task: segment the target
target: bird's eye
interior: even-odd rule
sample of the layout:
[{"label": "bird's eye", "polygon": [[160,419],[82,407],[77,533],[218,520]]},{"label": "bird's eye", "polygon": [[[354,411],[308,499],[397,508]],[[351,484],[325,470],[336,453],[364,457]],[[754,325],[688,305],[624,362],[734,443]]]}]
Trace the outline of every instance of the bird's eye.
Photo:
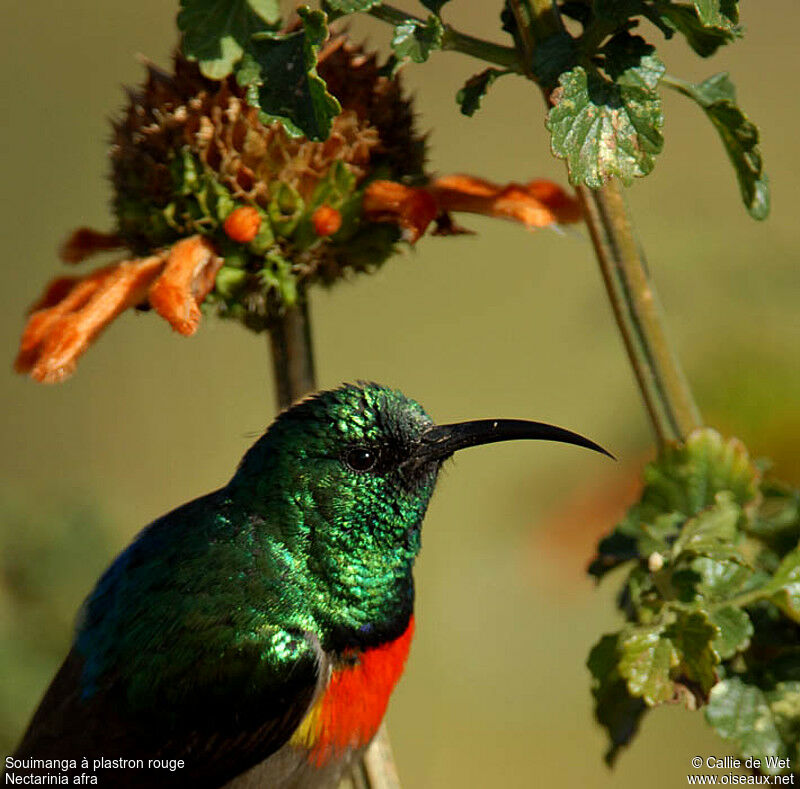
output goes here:
[{"label": "bird's eye", "polygon": [[360,472],[370,471],[377,463],[378,455],[376,451],[363,447],[357,447],[348,450],[345,456],[345,462],[352,470]]}]

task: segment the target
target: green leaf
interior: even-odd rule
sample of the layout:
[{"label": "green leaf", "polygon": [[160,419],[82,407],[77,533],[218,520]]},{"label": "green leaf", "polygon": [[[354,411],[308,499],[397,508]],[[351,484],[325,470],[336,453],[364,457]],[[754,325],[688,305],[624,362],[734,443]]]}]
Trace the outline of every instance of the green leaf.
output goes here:
[{"label": "green leaf", "polygon": [[715,430],[704,428],[691,434],[684,445],[669,445],[657,460],[645,469],[646,489],[642,499],[656,509],[681,512],[687,516],[694,516],[715,503],[717,493],[731,491],[735,503],[746,509],[757,503],[759,496],[758,485],[760,475],[743,444],[736,439],[725,439]]},{"label": "green leaf", "polygon": [[715,430],[703,429],[693,433],[684,445],[672,445],[666,448],[658,459],[644,469],[645,486],[640,501],[631,507],[623,520],[610,535],[600,542],[597,556],[590,565],[589,572],[598,578],[621,563],[639,557],[646,558],[653,552],[667,554],[684,521],[715,505],[718,492],[731,491],[733,503],[748,511],[753,510],[759,499],[758,484],[760,475],[741,442],[735,439],[724,439]]},{"label": "green leaf", "polygon": [[713,643],[720,633],[717,626],[711,622],[704,612],[697,611],[693,612],[679,611],[676,619],[664,632],[664,637],[669,639],[677,653],[682,674],[700,687],[704,694],[708,693],[717,681],[716,666],[719,662],[719,658],[713,647]]},{"label": "green leaf", "polygon": [[341,110],[339,103],[327,90],[327,86],[316,70],[316,57],[319,45],[327,38],[327,17],[322,11],[311,11],[302,6],[297,12],[303,23],[303,30],[288,34],[260,34],[252,40],[249,50],[237,72],[238,82],[247,87],[247,101],[261,110],[260,117],[266,123],[280,121],[291,136],[305,136],[312,140],[323,140],[328,137],[333,119]]},{"label": "green leaf", "polygon": [[732,27],[711,27],[704,25],[699,16],[695,6],[684,3],[669,3],[658,8],[653,14],[657,16],[661,22],[665,23],[668,29],[680,32],[695,52],[703,57],[708,57],[714,54],[720,47],[733,41],[741,35],[740,29]]},{"label": "green leaf", "polygon": [[747,209],[753,218],[761,220],[768,217],[770,206],[769,181],[763,169],[763,162],[759,145],[759,131],[737,105],[735,88],[726,73],[719,73],[700,83],[693,84],[681,81],[670,83],[672,87],[697,102],[704,110],[719,134],[736,172],[742,198]]},{"label": "green leaf", "polygon": [[772,578],[763,588],[764,593],[772,596],[773,601],[785,614],[796,622],[800,622],[800,547],[785,556]]},{"label": "green leaf", "polygon": [[767,756],[782,758],[785,754],[785,747],[783,743],[767,698],[761,688],[746,683],[737,676],[720,682],[712,689],[708,705],[705,711],[707,721],[722,737],[735,743],[744,757],[751,757],[763,759]]},{"label": "green leaf", "polygon": [[738,22],[738,0],[694,0],[693,4],[696,10],[701,23],[707,27],[711,27],[723,29],[732,29]]},{"label": "green leaf", "polygon": [[728,491],[717,493],[717,502],[686,522],[672,548],[673,557],[677,557],[683,553],[715,559],[728,559],[744,561],[735,544],[737,533],[737,526],[742,514],[741,508],[733,501],[733,494]]},{"label": "green leaf", "polygon": [[791,764],[763,764],[764,772],[771,774],[790,773],[792,765],[797,765],[800,754],[800,682],[795,681],[779,682],[765,694],[770,706],[776,726],[786,747],[786,757]]},{"label": "green leaf", "polygon": [[532,55],[530,65],[533,75],[540,86],[546,90],[551,90],[555,88],[561,75],[577,66],[581,59],[578,42],[564,30],[549,36],[535,46]]},{"label": "green leaf", "polygon": [[409,59],[417,63],[425,62],[432,51],[441,49],[444,32],[444,28],[438,17],[431,15],[425,23],[418,20],[410,20],[395,27],[391,45],[395,53],[400,60]]},{"label": "green leaf", "polygon": [[595,70],[588,71],[581,65],[561,75],[558,88],[552,94],[553,106],[548,115],[546,124],[551,133],[551,146],[555,155],[567,161],[571,183],[598,188],[611,178],[617,177],[629,185],[634,178],[648,174],[654,166],[654,156],[663,148],[661,101],[655,88],[664,70],[663,64],[648,47],[648,54],[637,53],[627,42],[618,41],[605,53],[610,80]]},{"label": "green leaf", "polygon": [[668,701],[674,697],[674,688],[670,676],[671,670],[678,665],[678,657],[670,640],[661,637],[663,625],[645,627],[631,628],[623,632],[620,647],[619,671],[621,676],[626,679],[629,692],[634,696],[641,697],[650,707]]},{"label": "green leaf", "polygon": [[723,560],[716,560],[705,557],[698,557],[691,562],[690,569],[697,574],[697,589],[704,599],[710,601],[721,601],[727,599],[740,591],[753,574],[752,570],[738,562]]},{"label": "green leaf", "polygon": [[750,618],[744,610],[729,605],[712,611],[710,618],[711,622],[718,628],[719,632],[713,643],[714,649],[722,660],[726,660],[747,648],[754,631]]},{"label": "green leaf", "polygon": [[469,78],[462,88],[457,93],[456,100],[460,107],[461,111],[464,115],[471,116],[479,109],[483,97],[497,78],[511,72],[494,68],[489,68]]},{"label": "green leaf", "polygon": [[800,535],[800,490],[794,489],[787,485],[767,479],[762,487],[763,500],[754,520],[747,530],[763,539],[772,540],[781,537],[792,538],[795,543]]},{"label": "green leaf", "polygon": [[231,73],[235,65],[241,58],[253,34],[275,28],[280,22],[280,0],[181,0],[177,23],[183,34],[183,51],[188,59],[198,61],[202,74],[213,79],[222,79]]},{"label": "green leaf", "polygon": [[611,744],[605,756],[606,762],[612,764],[620,748],[628,743],[636,733],[641,719],[647,708],[642,700],[631,695],[628,691],[625,680],[620,676],[618,669],[618,635],[605,635],[592,649],[586,664],[592,675],[592,692],[595,702],[595,715],[597,720],[607,731]]},{"label": "green leaf", "polygon": [[599,580],[611,570],[624,563],[640,556],[636,541],[634,537],[623,532],[619,525],[612,533],[602,539],[598,545],[598,551],[588,567],[588,572]]}]

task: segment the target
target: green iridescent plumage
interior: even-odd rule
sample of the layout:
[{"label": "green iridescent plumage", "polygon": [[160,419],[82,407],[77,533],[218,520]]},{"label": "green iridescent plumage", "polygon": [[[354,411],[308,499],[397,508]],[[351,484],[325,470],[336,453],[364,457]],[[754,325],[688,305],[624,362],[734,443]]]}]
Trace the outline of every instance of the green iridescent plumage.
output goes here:
[{"label": "green iridescent plumage", "polygon": [[[379,387],[347,387],[307,401],[282,415],[246,455],[237,473],[225,488],[179,509],[152,524],[108,571],[87,603],[76,646],[91,659],[84,676],[91,688],[110,667],[124,665],[133,682],[140,673],[151,688],[155,677],[167,687],[202,655],[251,644],[263,652],[263,659],[276,667],[287,650],[285,633],[312,632],[325,649],[341,649],[363,641],[367,629],[386,628],[397,617],[404,628],[411,606],[410,568],[419,549],[419,527],[433,489],[437,465],[407,486],[392,474],[377,475],[354,472],[341,459],[347,447],[373,445],[393,437],[399,445],[412,443],[432,423],[419,406],[396,392]],[[188,665],[182,665],[173,654],[165,664],[146,665],[151,657],[140,650],[141,642],[163,639],[165,616],[177,621]],[[296,658],[304,648],[299,644],[288,656]],[[110,606],[120,607],[117,616],[108,616]],[[135,632],[122,625],[135,620]]]},{"label": "green iridescent plumage", "polygon": [[324,693],[332,673],[370,649],[394,642],[408,627],[413,608],[413,564],[420,547],[420,528],[442,462],[461,447],[519,438],[544,438],[599,448],[591,442],[559,428],[515,420],[488,420],[436,427],[418,404],[390,388],[373,385],[347,386],[313,396],[282,413],[245,456],[233,479],[222,489],[180,507],[147,527],[103,575],[81,611],[73,648],[45,696],[16,755],[20,757],[66,758],[117,755],[132,758],[183,758],[188,766],[178,775],[145,771],[106,775],[114,786],[220,786],[260,764],[282,770],[267,775],[269,786],[326,786],[336,781],[347,762],[343,753],[338,771],[321,773],[290,740],[313,703]]}]

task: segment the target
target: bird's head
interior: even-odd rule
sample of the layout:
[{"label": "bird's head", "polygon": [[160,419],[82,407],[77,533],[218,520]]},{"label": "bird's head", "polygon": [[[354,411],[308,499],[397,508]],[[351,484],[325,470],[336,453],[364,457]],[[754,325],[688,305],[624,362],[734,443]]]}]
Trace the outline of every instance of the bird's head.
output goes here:
[{"label": "bird's head", "polygon": [[[420,527],[442,463],[458,450],[475,445],[515,439],[545,439],[575,444],[609,454],[589,440],[558,427],[520,420],[483,420],[436,426],[419,404],[397,391],[375,384],[358,384],[316,394],[285,410],[245,456],[230,487],[247,490],[254,506],[266,513],[282,512],[281,524],[265,524],[266,528],[280,529],[280,540],[292,553],[303,552],[314,575],[328,579],[341,594],[385,596],[388,587],[410,579],[410,570],[420,546]],[[356,602],[360,611],[367,603],[361,596]]]},{"label": "bird's head", "polygon": [[418,550],[418,529],[434,487],[438,470],[444,458],[420,452],[425,436],[434,424],[419,404],[399,392],[376,384],[347,385],[308,397],[284,411],[246,455],[234,481],[244,479],[273,505],[276,493],[290,500],[315,540],[340,544],[353,554],[368,543],[385,551]]}]

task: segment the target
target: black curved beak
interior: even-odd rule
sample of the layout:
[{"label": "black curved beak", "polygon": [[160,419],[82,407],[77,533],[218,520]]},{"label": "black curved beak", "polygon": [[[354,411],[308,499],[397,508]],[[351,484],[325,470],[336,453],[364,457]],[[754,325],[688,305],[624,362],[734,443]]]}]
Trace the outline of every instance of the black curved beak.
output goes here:
[{"label": "black curved beak", "polygon": [[469,447],[504,441],[525,439],[532,440],[545,440],[571,444],[593,450],[614,459],[613,455],[591,440],[566,429],[544,423],[517,419],[501,419],[497,420],[479,420],[443,425],[434,425],[423,433],[414,453],[415,462],[443,461],[457,451]]}]

